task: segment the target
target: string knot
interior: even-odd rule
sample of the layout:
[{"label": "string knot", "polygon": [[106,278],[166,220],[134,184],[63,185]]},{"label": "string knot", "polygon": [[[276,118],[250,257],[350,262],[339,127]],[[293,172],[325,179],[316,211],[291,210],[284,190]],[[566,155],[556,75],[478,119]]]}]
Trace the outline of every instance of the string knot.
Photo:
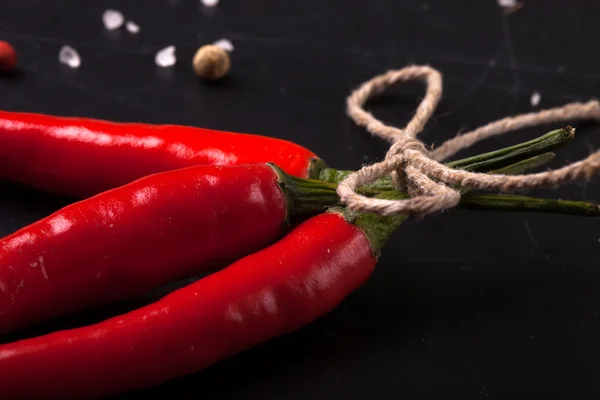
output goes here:
[{"label": "string knot", "polygon": [[412,150],[418,152],[422,154],[428,155],[428,151],[423,143],[419,140],[415,138],[409,137],[399,137],[390,148],[387,154],[387,157],[406,154],[408,150]]},{"label": "string knot", "polygon": [[405,170],[415,153],[422,154],[428,157],[428,151],[423,143],[419,140],[415,138],[407,136],[403,136],[398,138],[390,148],[385,158],[398,167],[392,173],[392,181],[397,190],[407,191],[411,195],[418,193],[419,190],[417,186],[412,184],[405,171]]}]

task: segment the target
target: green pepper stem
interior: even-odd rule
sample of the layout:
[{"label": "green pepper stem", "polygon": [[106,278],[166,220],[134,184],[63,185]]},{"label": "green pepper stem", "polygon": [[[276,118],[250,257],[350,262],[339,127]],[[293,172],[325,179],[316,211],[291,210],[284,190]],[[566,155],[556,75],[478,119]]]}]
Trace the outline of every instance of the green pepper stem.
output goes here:
[{"label": "green pepper stem", "polygon": [[528,158],[542,154],[558,148],[564,145],[573,139],[575,135],[575,131],[572,126],[552,131],[535,139],[512,146],[482,154],[447,163],[448,167],[476,172],[486,172],[506,166]]},{"label": "green pepper stem", "polygon": [[[531,168],[525,164],[517,167],[516,163],[527,160],[531,163],[534,157],[545,154],[543,158],[535,159],[541,163],[545,160],[549,161],[547,154],[552,150],[564,145],[574,138],[575,132],[573,128],[568,127],[552,131],[535,139],[487,153],[454,161],[447,163],[446,166],[456,169],[461,169],[476,172],[487,172],[511,166],[517,170],[522,167]],[[339,170],[331,168],[325,168],[323,162],[311,164],[310,176],[320,180],[332,183],[339,183],[354,171]],[[394,190],[390,177],[384,177],[364,187],[381,190]]]},{"label": "green pepper stem", "polygon": [[[522,173],[527,170],[541,166],[553,159],[554,153],[547,151],[564,145],[574,137],[574,128],[569,127],[552,131],[538,138],[519,144],[491,152],[451,162],[446,165],[456,168],[472,171],[484,171],[494,174],[514,175]],[[330,206],[340,204],[336,193],[336,183],[342,180],[352,172],[326,168],[323,162],[317,159],[311,163],[311,176],[319,176],[319,180],[305,180],[285,175],[280,169],[276,169],[287,190],[291,214],[314,214]],[[594,216],[598,215],[598,205],[586,202],[548,199],[511,195],[481,194],[463,194],[459,206],[463,208],[486,210],[519,211],[533,211],[565,214]],[[358,188],[360,193],[371,197],[386,198],[405,198],[405,195],[395,191],[388,176],[379,180],[373,184]],[[374,223],[374,214],[364,214],[370,217],[356,217],[358,222],[369,225]],[[374,235],[381,238],[371,240],[380,248],[385,238],[383,232],[379,231]]]},{"label": "green pepper stem", "polygon": [[464,209],[477,210],[508,211],[522,211],[545,212],[582,216],[600,216],[600,205],[578,201],[551,199],[529,197],[523,196],[500,194],[476,194],[468,193],[462,195],[459,207]]},{"label": "green pepper stem", "polygon": [[555,153],[549,152],[532,157],[490,172],[490,174],[513,175],[522,174],[528,170],[537,168],[550,162],[555,157]]},{"label": "green pepper stem", "polygon": [[278,177],[278,184],[286,198],[287,212],[287,219],[299,216],[304,216],[316,214],[325,210],[330,206],[339,204],[339,198],[336,189],[336,185],[318,180],[298,178],[287,174],[279,167],[271,163],[267,163],[275,172]]}]

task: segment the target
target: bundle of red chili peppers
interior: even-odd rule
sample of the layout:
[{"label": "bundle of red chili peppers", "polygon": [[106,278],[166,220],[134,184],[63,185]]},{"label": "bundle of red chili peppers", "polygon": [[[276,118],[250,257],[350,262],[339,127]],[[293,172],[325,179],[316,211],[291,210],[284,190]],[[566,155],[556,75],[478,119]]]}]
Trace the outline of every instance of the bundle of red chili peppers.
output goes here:
[{"label": "bundle of red chili peppers", "polygon": [[[330,169],[314,153],[294,143],[263,136],[222,132],[188,127],[129,124],[21,113],[0,112],[0,177],[42,189],[84,198],[0,240],[0,333],[10,332],[42,321],[140,294],[174,280],[210,273],[205,277],[137,310],[93,325],[0,345],[0,392],[2,398],[98,398],[154,385],[201,369],[271,338],[296,330],[327,313],[369,278],[384,242],[405,218],[353,213],[337,206],[336,182],[348,173]],[[544,145],[510,148],[453,163],[456,168],[484,171],[501,168],[504,174],[547,159],[547,150],[570,138],[568,130],[539,138]],[[365,193],[384,198],[402,198],[385,180],[365,189]],[[526,208],[536,208],[534,198],[496,197],[496,209],[516,199]],[[482,198],[464,196],[463,204],[480,207]],[[292,220],[301,223],[288,232]],[[591,213],[599,209],[580,205]]]}]

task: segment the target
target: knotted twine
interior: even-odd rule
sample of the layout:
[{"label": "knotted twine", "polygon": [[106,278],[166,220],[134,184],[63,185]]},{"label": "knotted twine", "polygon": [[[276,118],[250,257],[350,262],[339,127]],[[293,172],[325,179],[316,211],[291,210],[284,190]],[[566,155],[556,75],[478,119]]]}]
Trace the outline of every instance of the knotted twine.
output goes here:
[{"label": "knotted twine", "polygon": [[[351,174],[339,184],[337,191],[342,201],[350,210],[385,215],[424,215],[438,212],[455,206],[460,202],[460,189],[480,189],[507,192],[542,187],[555,187],[563,183],[583,178],[587,179],[600,170],[600,151],[596,151],[584,159],[555,170],[540,173],[517,175],[493,175],[450,169],[439,162],[484,139],[532,126],[570,120],[600,120],[600,102],[595,100],[584,103],[571,103],[564,106],[505,118],[493,122],[447,141],[434,150],[428,150],[417,137],[431,117],[442,96],[442,74],[430,66],[411,65],[399,70],[393,70],[365,82],[347,98],[347,113],[356,124],[365,128],[372,134],[393,143],[382,162],[367,166]],[[369,98],[384,91],[388,86],[418,79],[426,84],[426,92],[413,117],[403,129],[393,127],[384,124],[363,108]],[[356,193],[356,189],[390,174],[397,189],[407,189],[410,198],[402,200],[392,200],[369,198]]]}]

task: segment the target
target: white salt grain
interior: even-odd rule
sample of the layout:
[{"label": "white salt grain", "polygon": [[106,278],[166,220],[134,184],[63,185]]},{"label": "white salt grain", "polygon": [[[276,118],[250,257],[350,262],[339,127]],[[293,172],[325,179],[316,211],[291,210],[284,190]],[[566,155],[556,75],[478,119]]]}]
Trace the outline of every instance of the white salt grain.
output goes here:
[{"label": "white salt grain", "polygon": [[232,43],[227,39],[221,39],[213,43],[215,46],[219,47],[228,52],[232,52],[234,49],[234,47]]},{"label": "white salt grain", "polygon": [[72,68],[78,68],[81,63],[81,59],[77,51],[73,48],[67,45],[61,48],[59,54],[59,62],[63,64],[67,65]]},{"label": "white salt grain", "polygon": [[157,66],[162,67],[169,67],[174,66],[176,62],[175,47],[171,45],[157,52],[155,58],[155,62]]},{"label": "white salt grain", "polygon": [[507,8],[512,8],[517,6],[517,0],[497,0],[497,2],[500,7]]},{"label": "white salt grain", "polygon": [[203,5],[207,7],[213,7],[219,4],[219,0],[201,0]]},{"label": "white salt grain", "polygon": [[127,31],[131,33],[136,34],[140,32],[140,27],[139,25],[132,21],[127,21],[125,25]]},{"label": "white salt grain", "polygon": [[102,18],[104,26],[108,30],[115,30],[120,28],[125,23],[125,19],[122,13],[116,10],[108,9],[103,14]]},{"label": "white salt grain", "polygon": [[535,92],[531,95],[530,102],[531,106],[535,107],[538,106],[541,100],[541,95],[539,92]]}]

